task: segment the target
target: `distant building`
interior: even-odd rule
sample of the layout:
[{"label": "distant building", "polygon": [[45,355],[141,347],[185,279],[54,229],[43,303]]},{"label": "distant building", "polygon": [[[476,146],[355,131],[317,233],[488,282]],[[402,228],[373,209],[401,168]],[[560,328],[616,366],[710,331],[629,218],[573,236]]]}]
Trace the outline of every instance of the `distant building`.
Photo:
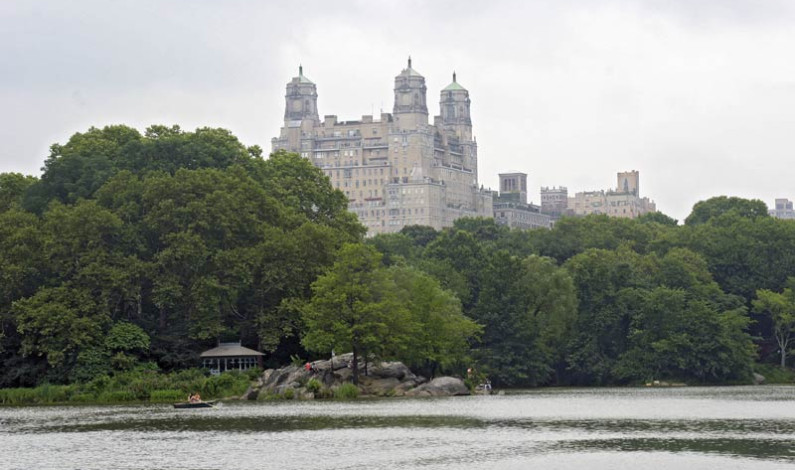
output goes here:
[{"label": "distant building", "polygon": [[479,189],[477,169],[477,145],[472,132],[469,92],[459,84],[454,72],[451,83],[440,92],[440,113],[429,125],[425,78],[413,69],[410,58],[406,67],[395,77],[393,113],[383,113],[377,118],[367,114],[357,121],[338,121],[335,115],[326,115],[321,123],[318,114],[316,85],[303,75],[302,71],[287,84],[284,123],[279,136],[272,139],[272,149],[296,152],[310,160],[330,178],[332,185],[348,197],[350,211],[355,213],[370,235],[400,231],[406,225],[425,225],[438,229],[451,226],[456,219],[469,216],[491,217],[493,213],[491,192]]},{"label": "distant building", "polygon": [[240,342],[232,343],[219,343],[217,347],[205,351],[200,354],[202,361],[202,366],[209,369],[214,374],[230,370],[245,370],[256,367],[262,368],[263,363],[262,361],[263,353],[247,348],[242,346]]},{"label": "distant building", "polygon": [[550,216],[555,220],[566,213],[568,209],[568,191],[566,187],[561,186],[559,187],[542,187],[540,192],[541,204],[541,212]]},{"label": "distant building", "polygon": [[795,219],[795,210],[793,210],[793,202],[785,198],[779,198],[775,200],[775,208],[769,210],[769,214],[773,217],[781,219]]},{"label": "distant building", "polygon": [[541,207],[527,203],[527,173],[506,173],[499,174],[500,188],[499,194],[495,196],[493,204],[495,222],[500,225],[506,225],[512,228],[528,229],[537,228],[550,228],[552,224],[552,219],[549,215],[541,213]]},{"label": "distant building", "polygon": [[617,172],[617,186],[615,190],[604,190],[580,192],[576,193],[574,197],[568,199],[568,208],[576,215],[582,216],[592,214],[603,214],[614,217],[635,218],[647,213],[656,212],[656,204],[645,197],[641,198],[639,190],[639,171]]}]

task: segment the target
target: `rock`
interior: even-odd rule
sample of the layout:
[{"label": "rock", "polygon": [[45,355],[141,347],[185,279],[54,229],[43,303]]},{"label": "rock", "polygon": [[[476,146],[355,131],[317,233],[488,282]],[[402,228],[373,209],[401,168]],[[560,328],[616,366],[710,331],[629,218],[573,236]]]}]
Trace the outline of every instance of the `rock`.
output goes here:
[{"label": "rock", "polygon": [[407,366],[400,362],[382,362],[380,363],[371,365],[368,372],[373,376],[384,378],[394,378],[400,381],[413,379],[415,376]]},{"label": "rock", "polygon": [[450,377],[439,377],[428,383],[419,386],[406,392],[405,396],[451,396],[470,395],[469,390],[461,379]]},{"label": "rock", "polygon": [[260,392],[260,388],[255,386],[249,386],[249,387],[245,393],[241,396],[241,399],[250,400],[256,400]]},{"label": "rock", "polygon": [[393,377],[383,378],[379,378],[365,377],[360,380],[360,387],[364,394],[380,396],[384,396],[393,394],[395,389],[401,384],[399,380]]},{"label": "rock", "polygon": [[763,375],[757,373],[753,373],[753,384],[756,385],[760,385],[764,383],[766,379]]}]

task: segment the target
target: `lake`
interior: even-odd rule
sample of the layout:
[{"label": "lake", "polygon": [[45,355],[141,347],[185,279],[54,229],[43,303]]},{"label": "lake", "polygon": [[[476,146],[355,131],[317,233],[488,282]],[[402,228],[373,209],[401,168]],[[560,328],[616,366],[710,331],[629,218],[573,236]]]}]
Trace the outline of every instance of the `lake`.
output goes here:
[{"label": "lake", "polygon": [[361,399],[356,401],[262,402],[225,403],[213,409],[174,410],[170,405],[35,407],[0,407],[0,469],[309,469],[567,469],[664,468],[779,469],[795,467],[795,386],[734,387],[543,389],[508,393],[504,395],[422,399]]}]

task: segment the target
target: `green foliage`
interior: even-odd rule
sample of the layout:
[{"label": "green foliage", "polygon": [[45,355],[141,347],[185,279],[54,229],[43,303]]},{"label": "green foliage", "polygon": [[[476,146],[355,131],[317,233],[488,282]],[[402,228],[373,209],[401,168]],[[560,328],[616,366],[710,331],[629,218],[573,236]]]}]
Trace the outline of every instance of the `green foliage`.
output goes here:
[{"label": "green foliage", "polygon": [[161,403],[180,402],[185,400],[185,395],[183,391],[179,390],[155,390],[150,393],[149,401],[153,403]]},{"label": "green foliage", "polygon": [[137,325],[127,322],[118,322],[109,331],[105,339],[105,346],[112,351],[122,351],[126,352],[137,351],[144,351],[148,350],[150,343],[150,339],[146,332]]},{"label": "green foliage", "polygon": [[406,347],[410,326],[407,309],[398,299],[395,283],[380,265],[380,255],[370,246],[359,244],[346,244],[340,251],[333,267],[313,284],[313,299],[304,309],[303,318],[306,325],[306,333],[302,341],[309,350],[328,353],[333,349],[353,352],[353,378],[355,384],[358,380],[358,358],[365,354],[380,357],[392,356]]},{"label": "green foliage", "polygon": [[315,394],[319,394],[323,387],[322,383],[318,380],[314,378],[308,380],[305,386],[308,392]]},{"label": "green foliage", "polygon": [[334,389],[334,398],[344,400],[356,399],[359,395],[359,390],[357,386],[353,384],[349,383],[345,383]]},{"label": "green foliage", "polygon": [[[753,301],[753,307],[756,312],[766,315],[770,318],[772,324],[773,336],[777,344],[780,358],[780,368],[785,369],[788,352],[791,348],[791,344],[795,338],[795,290],[791,287],[786,287],[782,293],[778,293],[765,289],[761,289],[757,291],[757,299]],[[795,278],[790,278],[788,284],[791,286],[795,285]]]},{"label": "green foliage", "polygon": [[25,191],[29,187],[38,181],[35,177],[23,175],[19,173],[0,173],[0,213],[7,211],[12,208],[20,208]]},{"label": "green foliage", "polygon": [[701,201],[695,204],[691,213],[685,220],[685,225],[696,225],[706,223],[712,219],[728,213],[732,213],[740,217],[752,219],[763,217],[769,217],[767,206],[761,200],[749,200],[736,197],[719,196],[711,198],[705,201]]},{"label": "green foliage", "polygon": [[295,398],[295,390],[291,388],[288,388],[284,390],[282,397],[286,400],[291,400]]}]

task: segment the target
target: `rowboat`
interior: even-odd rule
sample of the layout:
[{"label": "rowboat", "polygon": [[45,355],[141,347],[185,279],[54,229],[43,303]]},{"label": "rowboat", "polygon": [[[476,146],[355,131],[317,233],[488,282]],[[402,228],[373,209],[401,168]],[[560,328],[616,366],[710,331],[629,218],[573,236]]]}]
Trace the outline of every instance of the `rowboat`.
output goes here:
[{"label": "rowboat", "polygon": [[203,402],[196,402],[195,403],[187,402],[177,403],[173,404],[174,408],[180,409],[197,408],[213,408],[216,403],[215,401]]}]

